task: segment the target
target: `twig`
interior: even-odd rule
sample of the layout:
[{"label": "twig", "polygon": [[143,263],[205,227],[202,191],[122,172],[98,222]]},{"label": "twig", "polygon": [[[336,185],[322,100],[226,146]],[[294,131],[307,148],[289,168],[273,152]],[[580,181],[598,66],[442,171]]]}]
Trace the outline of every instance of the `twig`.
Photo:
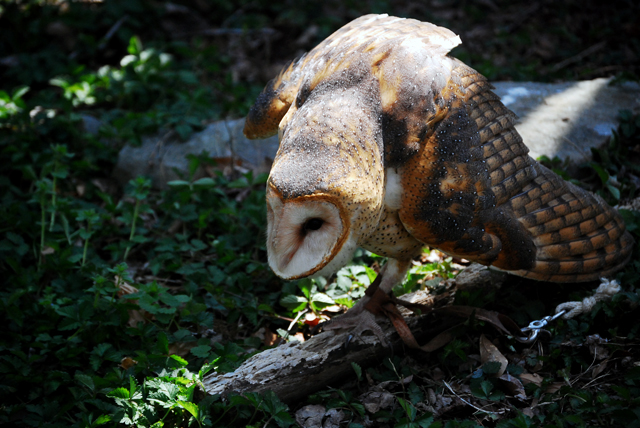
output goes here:
[{"label": "twig", "polygon": [[567,66],[580,61],[584,58],[598,51],[606,46],[607,41],[603,41],[596,44],[575,55],[560,62],[551,67],[550,72],[554,72],[558,71]]},{"label": "twig", "polygon": [[125,15],[119,19],[110,29],[104,37],[98,46],[98,50],[101,50],[105,48],[108,42],[118,30],[122,25],[129,17],[129,15]]},{"label": "twig", "polygon": [[600,379],[606,377],[613,375],[609,373],[605,373],[593,379],[581,387],[581,389],[585,389],[594,382],[595,382]]},{"label": "twig", "polygon": [[589,157],[585,154],[581,147],[579,147],[576,143],[572,141],[568,138],[564,136],[563,135],[562,139],[569,143],[569,144],[573,146],[574,149],[582,156],[586,163],[590,161]]},{"label": "twig", "polygon": [[569,386],[573,387],[573,385],[593,367],[596,361],[597,357],[597,348],[594,348],[594,354],[592,363],[581,373],[574,378],[574,380],[570,381],[569,382]]},{"label": "twig", "polygon": [[447,382],[443,381],[443,383],[450,391],[450,392],[466,404],[481,412],[491,414],[499,414],[499,413],[481,409],[481,408],[477,407],[464,399],[455,392],[453,390]]}]

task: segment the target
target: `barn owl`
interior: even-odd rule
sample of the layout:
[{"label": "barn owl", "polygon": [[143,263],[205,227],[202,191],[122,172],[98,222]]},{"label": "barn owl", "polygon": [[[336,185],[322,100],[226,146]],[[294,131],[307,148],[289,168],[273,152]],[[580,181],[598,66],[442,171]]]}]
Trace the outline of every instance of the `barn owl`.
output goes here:
[{"label": "barn owl", "polygon": [[[634,242],[619,214],[600,198],[564,180],[528,156],[528,149],[514,127],[515,115],[502,104],[485,77],[447,53],[462,41],[452,31],[429,23],[383,15],[364,15],[341,28],[304,56],[288,65],[263,91],[248,114],[244,130],[247,138],[264,138],[278,132],[280,143],[267,184],[267,244],[269,265],[278,276],[290,280],[317,275],[329,276],[350,261],[358,246],[388,258],[379,288],[387,292],[404,278],[412,260],[426,245],[451,255],[538,280],[561,282],[583,282],[606,276],[621,268],[629,260]],[[350,312],[358,316],[364,305],[358,304]]]}]

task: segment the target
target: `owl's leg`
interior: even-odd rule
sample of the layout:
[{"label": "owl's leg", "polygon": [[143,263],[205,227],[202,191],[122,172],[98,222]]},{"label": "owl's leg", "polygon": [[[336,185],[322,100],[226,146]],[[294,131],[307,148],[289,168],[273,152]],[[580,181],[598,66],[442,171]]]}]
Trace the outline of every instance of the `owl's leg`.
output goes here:
[{"label": "owl's leg", "polygon": [[[379,301],[366,295],[360,299],[356,305],[351,308],[344,314],[332,320],[322,327],[326,330],[352,329],[351,334],[358,337],[365,331],[370,331],[375,334],[380,341],[384,346],[388,345],[387,341],[381,328],[375,319],[375,314],[381,314],[384,312]],[[383,268],[378,277],[370,287],[375,287],[376,281],[379,290],[388,295],[394,286],[403,280],[411,265],[411,260],[407,260],[389,259]]]}]

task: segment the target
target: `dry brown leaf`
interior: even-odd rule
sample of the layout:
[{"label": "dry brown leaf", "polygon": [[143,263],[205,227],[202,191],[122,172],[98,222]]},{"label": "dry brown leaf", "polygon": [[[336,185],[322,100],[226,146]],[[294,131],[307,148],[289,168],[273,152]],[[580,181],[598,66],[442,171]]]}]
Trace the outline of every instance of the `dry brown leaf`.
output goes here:
[{"label": "dry brown leaf", "polygon": [[506,316],[497,312],[475,307],[460,305],[454,305],[436,309],[434,312],[440,314],[457,316],[465,319],[473,316],[475,319],[489,323],[498,330],[507,335],[516,335],[518,336],[523,334],[521,330],[513,320]]},{"label": "dry brown leaf", "polygon": [[169,355],[178,355],[184,357],[188,355],[190,351],[193,347],[197,346],[197,342],[193,341],[194,342],[177,342],[170,345],[168,349]]},{"label": "dry brown leaf", "polygon": [[547,387],[545,390],[546,393],[548,393],[552,394],[556,392],[561,388],[566,385],[564,382],[554,382],[547,386]]},{"label": "dry brown leaf", "polygon": [[[145,323],[154,318],[153,315],[148,312],[141,309],[131,309],[127,311],[129,315],[128,325],[131,327],[136,327],[140,322]],[[132,294],[138,292],[138,289],[134,287],[127,283],[117,276],[115,278],[115,282],[118,286],[119,290],[117,296],[121,298],[126,295]],[[137,300],[131,300],[132,303],[137,303]]]},{"label": "dry brown leaf", "polygon": [[438,382],[444,379],[445,378],[445,374],[444,373],[439,367],[436,367],[431,370],[431,375],[432,379],[436,382]]},{"label": "dry brown leaf", "polygon": [[41,255],[48,255],[53,254],[55,253],[55,249],[51,247],[47,246],[44,246],[41,250]]},{"label": "dry brown leaf", "polygon": [[395,402],[395,396],[387,391],[370,391],[361,395],[359,398],[360,401],[369,413],[377,413],[379,410],[392,407]]},{"label": "dry brown leaf", "polygon": [[594,379],[600,375],[606,368],[608,364],[609,359],[606,359],[596,366],[592,371],[592,378]]},{"label": "dry brown leaf", "polygon": [[252,336],[260,338],[263,344],[267,346],[271,346],[275,343],[278,338],[277,334],[273,333],[268,327],[262,327],[255,332]]},{"label": "dry brown leaf", "polygon": [[428,252],[425,252],[421,254],[420,258],[420,262],[424,264],[428,263],[432,263],[441,262],[447,258],[448,256],[441,252],[437,250],[433,249]]},{"label": "dry brown leaf", "polygon": [[467,354],[467,360],[462,363],[457,367],[459,371],[471,373],[471,372],[475,371],[476,368],[481,365],[481,358],[479,354]]},{"label": "dry brown leaf", "polygon": [[304,323],[312,327],[313,327],[319,324],[320,320],[316,315],[315,313],[311,312],[307,312],[305,315]]},{"label": "dry brown leaf", "polygon": [[79,197],[83,197],[86,191],[86,183],[82,182],[81,182],[76,185],[76,191]]},{"label": "dry brown leaf", "polygon": [[608,340],[601,337],[597,334],[587,336],[585,342],[589,347],[590,352],[595,358],[598,361],[609,358],[609,351],[604,347],[599,345],[608,344]]},{"label": "dry brown leaf", "polygon": [[129,357],[125,357],[123,358],[122,358],[119,366],[124,369],[126,370],[132,367],[138,363],[137,361]]},{"label": "dry brown leaf", "polygon": [[132,309],[128,310],[129,318],[128,322],[127,322],[130,327],[136,327],[140,323],[146,324],[148,320],[153,318],[153,316],[147,312],[142,310],[136,310]]},{"label": "dry brown leaf", "polygon": [[535,384],[537,386],[541,386],[543,379],[543,377],[535,373],[524,373],[520,375],[521,382],[525,385],[531,383]]},{"label": "dry brown leaf", "polygon": [[350,418],[342,410],[333,408],[327,411],[324,416],[322,428],[339,428],[346,425]]},{"label": "dry brown leaf", "polygon": [[463,332],[465,328],[464,328],[463,324],[458,324],[442,332],[433,338],[426,344],[421,347],[422,350],[426,352],[432,352],[448,344],[449,343]]},{"label": "dry brown leaf", "polygon": [[512,395],[516,398],[523,401],[527,399],[523,384],[520,380],[513,376],[508,373],[505,373],[499,377],[500,381],[507,390]]},{"label": "dry brown leaf", "polygon": [[295,418],[297,423],[303,428],[312,427],[322,427],[322,421],[324,416],[326,412],[326,408],[324,406],[316,404],[310,404],[312,405],[307,405],[298,410],[295,414]]},{"label": "dry brown leaf", "polygon": [[342,311],[342,306],[338,305],[333,305],[323,308],[323,312],[326,312],[337,313]]},{"label": "dry brown leaf", "polygon": [[480,350],[481,362],[484,364],[488,362],[500,362],[500,368],[495,376],[498,377],[502,376],[504,373],[508,364],[508,360],[498,349],[494,344],[486,338],[483,333],[480,338]]},{"label": "dry brown leaf", "polygon": [[428,388],[427,393],[428,395],[427,402],[432,405],[436,403],[437,399],[436,393],[435,392],[433,388]]},{"label": "dry brown leaf", "polygon": [[119,297],[126,295],[135,293],[139,291],[138,289],[125,282],[120,278],[117,275],[115,278],[115,282],[118,286],[119,290],[118,293],[117,293]]}]

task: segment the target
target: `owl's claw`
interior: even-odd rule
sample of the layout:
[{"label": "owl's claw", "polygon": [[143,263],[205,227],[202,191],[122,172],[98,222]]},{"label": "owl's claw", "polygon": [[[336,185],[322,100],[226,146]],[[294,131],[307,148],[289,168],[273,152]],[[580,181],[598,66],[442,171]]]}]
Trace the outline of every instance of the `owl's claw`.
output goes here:
[{"label": "owl's claw", "polygon": [[353,307],[344,314],[322,325],[323,330],[330,330],[349,329],[351,330],[345,342],[345,349],[354,337],[359,337],[366,331],[371,331],[386,348],[389,344],[382,329],[375,319],[375,315],[364,308],[369,302],[370,298],[365,296]]}]

